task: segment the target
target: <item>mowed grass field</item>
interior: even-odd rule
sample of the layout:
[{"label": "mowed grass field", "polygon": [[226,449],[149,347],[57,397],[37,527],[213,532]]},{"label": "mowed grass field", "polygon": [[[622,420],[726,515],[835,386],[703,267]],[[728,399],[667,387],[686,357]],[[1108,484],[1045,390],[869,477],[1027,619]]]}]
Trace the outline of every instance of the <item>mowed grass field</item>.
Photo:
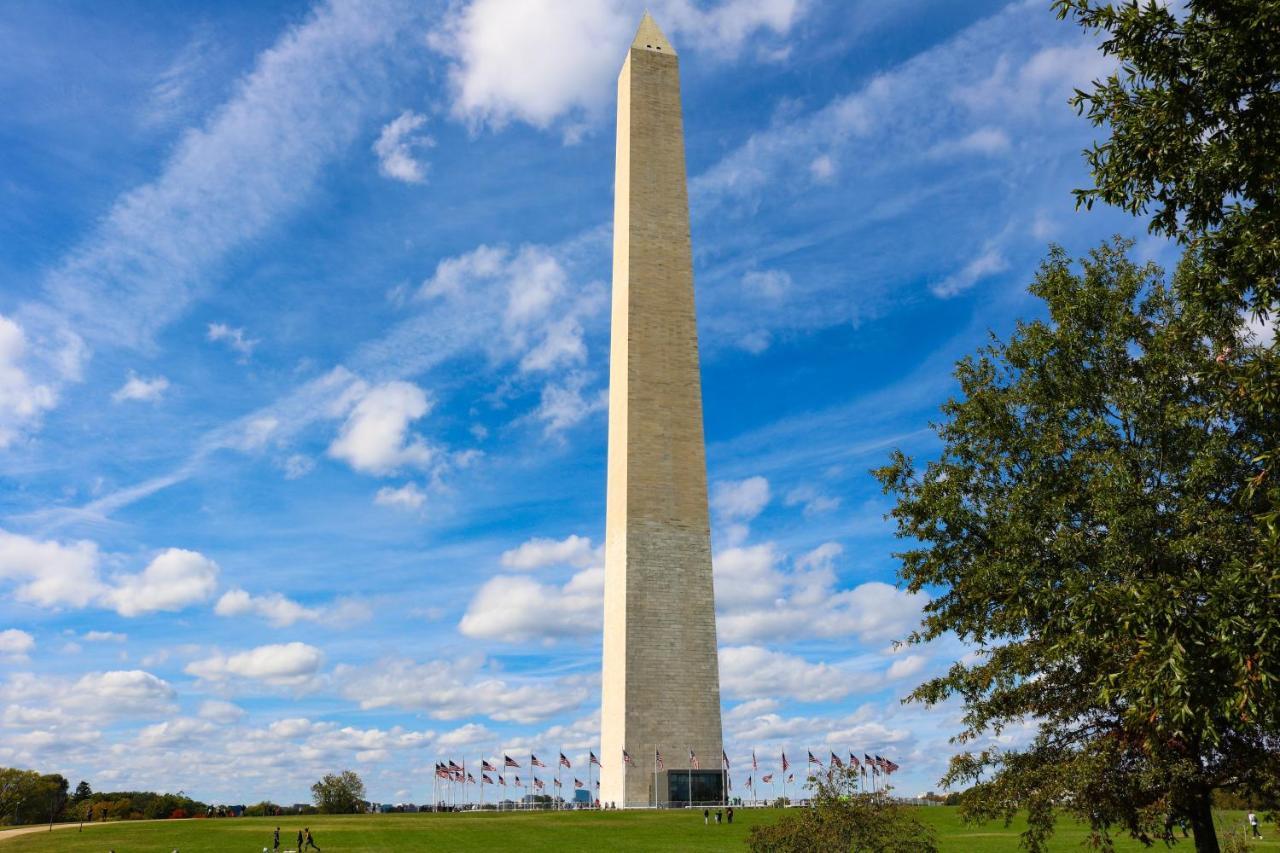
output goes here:
[{"label": "mowed grass field", "polygon": [[[88,825],[82,833],[73,828],[0,839],[2,853],[168,853],[176,848],[182,853],[255,853],[270,845],[272,828],[279,823],[283,850],[294,850],[297,829],[308,825],[325,853],[413,853],[417,851],[608,851],[742,851],[751,826],[776,821],[783,811],[768,809],[738,809],[733,825],[703,827],[701,812],[568,812],[362,815],[272,819],[252,818]],[[937,830],[941,850],[953,853],[1015,853],[1020,827],[995,824],[978,827],[964,825],[954,808],[918,808],[919,817]],[[1085,829],[1075,824],[1062,823],[1052,847],[1056,850],[1084,850]],[[1274,825],[1265,824],[1264,840],[1252,843],[1258,849],[1280,851],[1280,835]],[[1244,828],[1244,813],[1224,812],[1217,816],[1222,830]],[[1123,852],[1147,849],[1123,838],[1116,847]],[[1178,843],[1173,849],[1191,851],[1190,841]]]}]

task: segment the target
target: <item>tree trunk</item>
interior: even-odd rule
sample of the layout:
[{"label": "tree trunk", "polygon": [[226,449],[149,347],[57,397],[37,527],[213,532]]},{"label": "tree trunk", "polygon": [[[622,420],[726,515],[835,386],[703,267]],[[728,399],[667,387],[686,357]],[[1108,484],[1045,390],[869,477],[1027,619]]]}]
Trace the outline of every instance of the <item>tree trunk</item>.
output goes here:
[{"label": "tree trunk", "polygon": [[1194,840],[1196,853],[1221,853],[1213,821],[1211,803],[1211,793],[1206,790],[1196,796],[1191,805],[1189,817]]}]

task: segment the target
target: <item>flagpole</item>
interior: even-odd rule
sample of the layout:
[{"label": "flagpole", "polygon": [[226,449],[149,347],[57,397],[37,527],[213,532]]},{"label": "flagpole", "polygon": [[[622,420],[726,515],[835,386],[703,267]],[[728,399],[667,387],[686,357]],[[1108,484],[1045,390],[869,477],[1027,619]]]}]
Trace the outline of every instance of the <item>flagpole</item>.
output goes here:
[{"label": "flagpole", "polygon": [[561,770],[563,763],[560,759],[564,756],[563,750],[563,746],[560,746],[557,761],[556,788],[560,791],[561,800],[562,798]]}]

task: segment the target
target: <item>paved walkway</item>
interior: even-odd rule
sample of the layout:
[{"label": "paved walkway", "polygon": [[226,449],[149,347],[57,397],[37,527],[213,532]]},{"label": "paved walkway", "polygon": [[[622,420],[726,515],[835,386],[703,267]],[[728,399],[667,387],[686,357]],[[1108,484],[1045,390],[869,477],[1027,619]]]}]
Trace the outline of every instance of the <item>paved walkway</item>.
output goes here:
[{"label": "paved walkway", "polygon": [[[17,836],[49,831],[49,824],[40,824],[0,830],[0,843]],[[53,831],[78,829],[81,825],[78,823],[53,823]],[[86,828],[117,823],[119,821],[111,821],[107,822],[93,822],[84,824]],[[129,821],[129,823],[160,822],[156,820],[147,820],[145,821]]]}]

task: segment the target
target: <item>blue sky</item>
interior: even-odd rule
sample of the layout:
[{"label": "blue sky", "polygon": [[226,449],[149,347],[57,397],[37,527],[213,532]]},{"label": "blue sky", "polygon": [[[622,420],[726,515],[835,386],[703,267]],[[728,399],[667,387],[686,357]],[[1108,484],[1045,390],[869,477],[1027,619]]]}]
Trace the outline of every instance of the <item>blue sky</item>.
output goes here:
[{"label": "blue sky", "polygon": [[[0,27],[0,457],[0,763],[54,770],[103,788],[179,789],[215,801],[301,801],[323,771],[356,768],[378,801],[426,801],[433,761],[564,750],[578,767],[597,741],[615,78],[644,4],[627,0],[334,1],[192,4],[8,2]],[[1113,211],[1075,212],[1070,190],[1087,182],[1080,152],[1094,133],[1066,104],[1071,89],[1108,70],[1092,44],[1040,2],[652,0],[650,9],[680,52],[712,502],[726,743],[736,769],[756,751],[767,773],[779,753],[878,752],[900,763],[899,791],[933,789],[952,747],[958,710],[899,705],[909,688],[966,652],[955,644],[895,650],[917,620],[921,601],[897,589],[887,504],[869,473],[895,446],[924,457],[938,450],[927,425],[950,392],[953,361],[1038,310],[1024,290],[1051,240],[1077,254],[1116,231],[1140,237],[1139,254],[1168,261],[1137,223]]]}]

